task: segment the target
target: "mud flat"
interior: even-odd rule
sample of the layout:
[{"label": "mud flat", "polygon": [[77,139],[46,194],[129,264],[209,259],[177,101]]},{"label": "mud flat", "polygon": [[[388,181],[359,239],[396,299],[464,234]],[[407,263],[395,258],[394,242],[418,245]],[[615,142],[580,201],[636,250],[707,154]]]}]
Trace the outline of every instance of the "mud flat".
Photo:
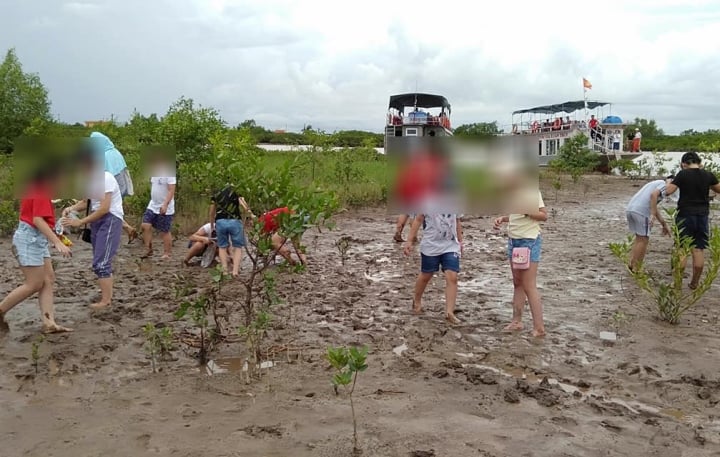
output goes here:
[{"label": "mud flat", "polygon": [[[200,367],[181,342],[155,375],[143,349],[143,324],[171,325],[179,336],[191,331],[187,322],[174,319],[176,274],[202,282],[206,272],[156,260],[140,262],[141,246],[124,246],[119,254],[115,306],[106,312],[91,313],[87,306],[97,293],[90,269],[89,247],[79,244],[71,261],[57,260],[58,322],[75,327],[75,334],[47,336],[40,344],[37,374],[31,358],[32,343],[38,339],[39,324],[35,302],[24,303],[9,316],[12,333],[0,343],[0,439],[3,457],[28,456],[349,456],[352,428],[348,402],[334,394],[323,352],[328,345],[361,344],[370,346],[369,370],[362,374],[355,394],[361,444],[366,456],[717,456],[720,452],[720,311],[717,285],[675,327],[656,321],[650,302],[630,281],[606,245],[625,236],[624,204],[641,182],[592,177],[589,187],[566,185],[555,203],[552,189],[545,192],[546,204],[554,215],[545,225],[543,259],[539,277],[549,335],[543,340],[501,331],[510,316],[511,281],[504,256],[505,240],[492,231],[490,218],[469,218],[465,223],[467,244],[462,266],[458,315],[465,323],[450,329],[442,319],[443,282],[436,278],[429,287],[423,317],[410,316],[410,294],[419,259],[402,257],[400,247],[390,241],[394,223],[381,208],[342,214],[333,232],[306,234],[312,265],[304,275],[280,275],[277,282],[286,303],[277,307],[267,346],[273,348],[260,380],[247,385],[244,379],[243,343],[236,339],[218,348],[209,367]],[[20,281],[6,240],[1,241],[2,295]],[[662,269],[669,240],[654,237],[648,261]],[[343,235],[353,239],[344,267],[334,243]],[[229,304],[242,292],[233,284],[222,293]],[[601,341],[600,332],[615,332],[616,342]],[[183,242],[176,243],[176,258],[180,259]]]}]

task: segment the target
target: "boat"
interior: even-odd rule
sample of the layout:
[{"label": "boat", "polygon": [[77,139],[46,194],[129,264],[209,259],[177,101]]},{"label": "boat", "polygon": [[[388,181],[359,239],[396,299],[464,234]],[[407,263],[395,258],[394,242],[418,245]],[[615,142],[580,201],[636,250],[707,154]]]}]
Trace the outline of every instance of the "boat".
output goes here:
[{"label": "boat", "polygon": [[[632,159],[640,156],[640,151],[633,151],[632,143],[625,140],[625,128],[630,125],[617,116],[611,115],[604,116],[605,107],[611,108],[612,104],[608,102],[579,100],[518,110],[512,113],[512,129],[510,135],[523,135],[537,140],[537,149],[540,166],[547,166],[558,154],[560,149],[567,140],[578,134],[584,134],[588,139],[588,148],[600,155],[602,164],[606,165],[609,160]],[[582,117],[579,121],[577,117],[579,112]]]},{"label": "boat", "polygon": [[392,146],[402,142],[401,138],[453,136],[450,119],[451,105],[444,96],[424,93],[406,93],[391,96],[389,101],[384,138],[385,151],[391,150]]}]

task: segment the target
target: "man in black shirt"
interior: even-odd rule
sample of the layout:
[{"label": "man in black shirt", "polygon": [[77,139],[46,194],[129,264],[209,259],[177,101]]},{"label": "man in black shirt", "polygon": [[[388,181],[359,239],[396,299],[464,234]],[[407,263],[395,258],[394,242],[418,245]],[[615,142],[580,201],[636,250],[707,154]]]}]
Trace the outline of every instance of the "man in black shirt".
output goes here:
[{"label": "man in black shirt", "polygon": [[[235,190],[232,186],[228,185],[213,196],[210,211],[211,231],[216,230],[218,251],[223,271],[228,272],[228,258],[232,257],[233,264],[232,273],[233,277],[238,277],[243,248],[245,244],[244,228],[242,222],[242,210],[250,211],[244,199]],[[230,253],[231,245],[233,249]]]},{"label": "man in black shirt", "polygon": [[[689,286],[692,290],[697,287],[703,271],[704,261],[704,250],[707,246],[709,233],[709,192],[711,188],[715,193],[720,193],[720,185],[716,176],[712,173],[701,168],[701,159],[696,152],[688,152],[683,155],[681,161],[682,170],[677,174],[672,182],[666,189],[666,195],[670,195],[677,190],[680,190],[676,216],[676,223],[680,227],[681,235],[691,237],[693,241],[693,275]],[[686,259],[682,259],[681,268],[685,268]]]}]

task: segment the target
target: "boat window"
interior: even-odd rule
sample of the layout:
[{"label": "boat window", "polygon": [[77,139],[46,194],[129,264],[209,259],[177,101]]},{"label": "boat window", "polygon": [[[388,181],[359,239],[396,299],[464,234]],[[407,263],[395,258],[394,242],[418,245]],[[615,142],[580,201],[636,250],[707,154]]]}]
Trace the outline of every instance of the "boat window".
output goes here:
[{"label": "boat window", "polygon": [[406,136],[418,136],[418,129],[416,128],[407,128],[405,134],[406,132]]}]

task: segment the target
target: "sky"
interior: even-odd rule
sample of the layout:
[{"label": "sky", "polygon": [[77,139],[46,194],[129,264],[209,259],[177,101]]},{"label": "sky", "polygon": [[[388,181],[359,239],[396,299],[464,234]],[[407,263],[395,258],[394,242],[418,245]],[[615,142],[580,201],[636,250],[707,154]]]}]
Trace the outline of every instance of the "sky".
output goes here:
[{"label": "sky", "polygon": [[452,105],[452,124],[495,121],[509,130],[513,110],[583,98],[582,77],[593,83],[587,98],[613,102],[611,114],[626,118],[654,118],[667,133],[720,127],[720,2],[716,0],[499,1],[445,0],[364,0],[360,2],[325,0],[0,0],[0,53],[14,46],[26,72],[38,73],[49,92],[54,116],[64,122],[109,119],[127,120],[133,111],[163,114],[181,95],[217,109],[230,126],[249,118],[271,129],[299,130],[306,124],[328,131],[351,129],[382,131],[390,94],[418,91],[445,95]]}]

